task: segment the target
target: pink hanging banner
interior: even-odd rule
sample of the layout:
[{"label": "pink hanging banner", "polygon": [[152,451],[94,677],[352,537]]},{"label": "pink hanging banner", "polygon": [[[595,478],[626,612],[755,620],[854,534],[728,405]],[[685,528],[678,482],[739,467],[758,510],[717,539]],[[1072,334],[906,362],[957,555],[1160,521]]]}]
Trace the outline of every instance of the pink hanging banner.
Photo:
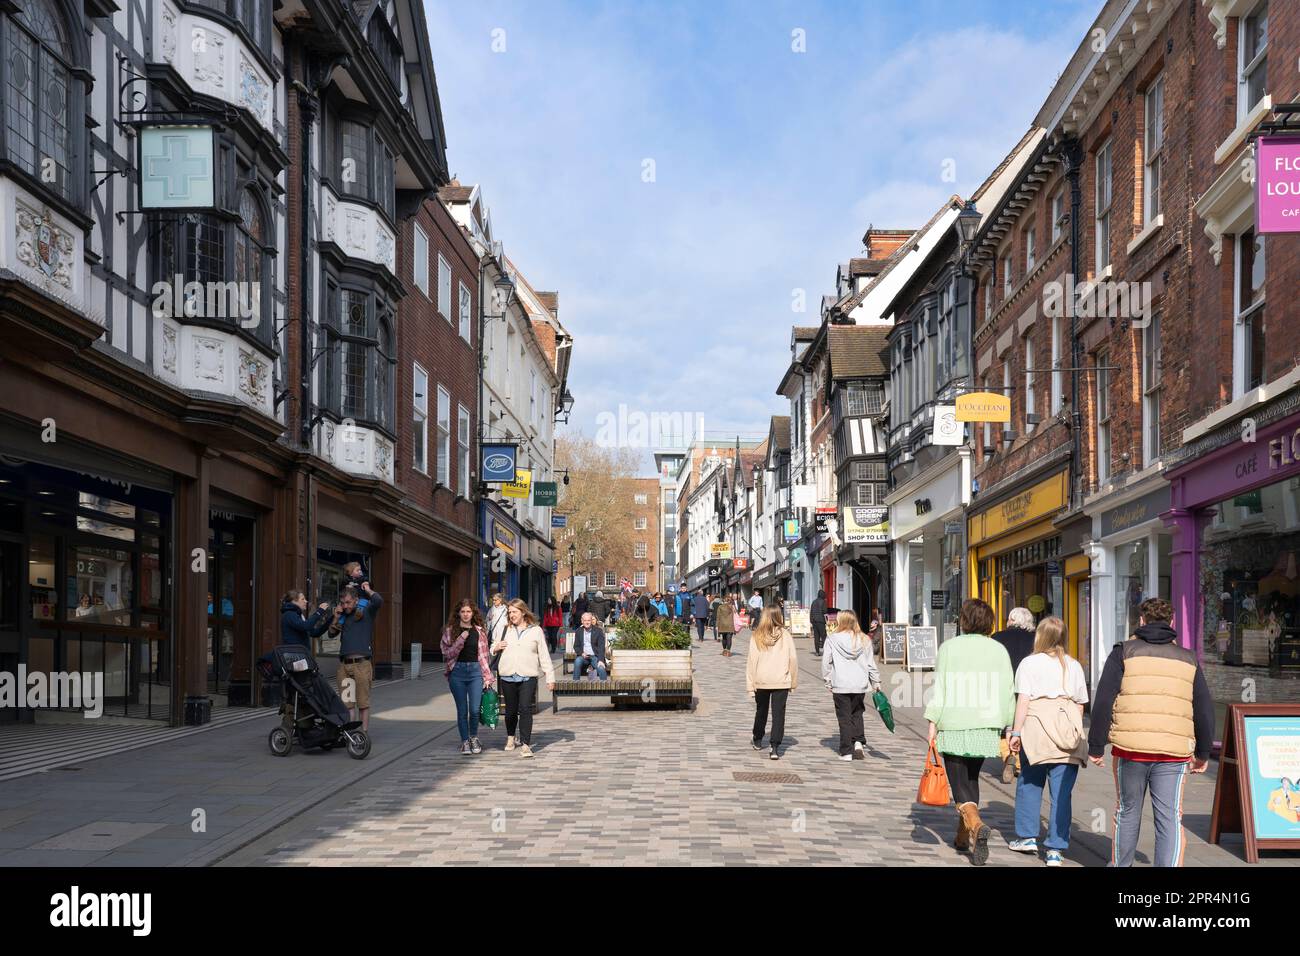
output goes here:
[{"label": "pink hanging banner", "polygon": [[1256,149],[1256,201],[1257,233],[1300,233],[1300,136],[1259,137]]}]

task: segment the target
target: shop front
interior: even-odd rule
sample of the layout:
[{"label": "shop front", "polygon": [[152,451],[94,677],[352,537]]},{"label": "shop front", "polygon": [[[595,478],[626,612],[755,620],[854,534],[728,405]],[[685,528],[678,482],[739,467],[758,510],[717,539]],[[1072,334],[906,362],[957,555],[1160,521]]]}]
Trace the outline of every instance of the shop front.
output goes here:
[{"label": "shop front", "polygon": [[521,596],[520,570],[524,543],[521,527],[491,502],[485,500],[482,511],[482,532],[484,545],[480,563],[479,603],[487,608],[492,594],[500,593],[508,600]]},{"label": "shop front", "polygon": [[969,450],[964,448],[948,455],[897,488],[887,499],[889,510],[888,535],[892,542],[894,593],[892,621],[938,627],[940,637],[954,635],[964,591],[964,567],[966,559],[965,511],[969,501],[970,477]]},{"label": "shop front", "polygon": [[1007,614],[1015,606],[1027,607],[1037,620],[1050,615],[1066,616],[1066,557],[1070,553],[1061,528],[1053,521],[1067,505],[1067,473],[1063,469],[1019,491],[1010,489],[973,508],[967,522],[970,584],[971,593],[992,605],[998,628],[1005,627]]},{"label": "shop front", "polygon": [[889,510],[882,506],[864,507],[850,506],[843,509],[840,530],[841,545],[835,550],[838,569],[836,584],[836,606],[850,608],[864,625],[869,624],[873,610],[881,609],[882,617],[888,618],[890,607],[889,582]]},{"label": "shop front", "polygon": [[[95,461],[96,474],[11,454],[0,455],[0,671],[15,673],[21,664],[30,672],[103,673],[103,715],[171,719],[173,681],[171,563],[174,557],[172,476],[83,451],[75,455],[82,461]],[[2,708],[0,721],[33,721],[32,710]]]},{"label": "shop front", "polygon": [[1089,659],[1091,667],[1085,664],[1085,671],[1095,683],[1112,647],[1128,638],[1138,627],[1138,608],[1143,600],[1152,597],[1170,599],[1173,535],[1161,517],[1170,507],[1170,487],[1161,475],[1157,475],[1087,507],[1092,516],[1091,573],[1092,630]]},{"label": "shop front", "polygon": [[1247,690],[1260,703],[1300,700],[1300,413],[1293,398],[1288,415],[1256,429],[1253,442],[1242,441],[1237,426],[1231,425],[1204,440],[1206,446],[1219,446],[1170,471],[1171,507],[1165,518],[1175,531],[1171,568],[1172,597],[1179,634],[1197,652],[1217,702],[1241,701]]}]

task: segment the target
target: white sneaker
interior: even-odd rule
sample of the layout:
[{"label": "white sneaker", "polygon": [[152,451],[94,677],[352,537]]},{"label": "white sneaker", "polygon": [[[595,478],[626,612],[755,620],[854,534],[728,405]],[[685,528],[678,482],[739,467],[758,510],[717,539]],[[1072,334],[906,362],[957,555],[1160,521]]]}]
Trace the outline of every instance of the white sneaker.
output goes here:
[{"label": "white sneaker", "polygon": [[521,756],[524,758],[533,758],[534,753],[529,745],[523,744],[521,747]]},{"label": "white sneaker", "polygon": [[838,756],[841,761],[847,761],[852,762],[854,758],[852,753]]},{"label": "white sneaker", "polygon": [[862,742],[858,741],[854,741],[854,751],[862,752],[864,748]]},{"label": "white sneaker", "polygon": [[515,736],[509,736],[507,739],[504,749],[506,751],[513,751],[517,745]]}]

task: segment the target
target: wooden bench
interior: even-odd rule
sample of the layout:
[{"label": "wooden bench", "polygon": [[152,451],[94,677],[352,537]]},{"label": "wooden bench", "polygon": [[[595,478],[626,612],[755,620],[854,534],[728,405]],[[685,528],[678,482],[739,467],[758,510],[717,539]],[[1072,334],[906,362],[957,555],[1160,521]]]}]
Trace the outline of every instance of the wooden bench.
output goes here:
[{"label": "wooden bench", "polygon": [[558,712],[558,704],[560,696],[591,697],[608,697],[616,707],[623,703],[635,701],[657,704],[670,704],[679,709],[690,709],[693,697],[693,680],[676,678],[668,679],[644,677],[598,680],[577,680],[571,679],[557,680],[552,693],[553,713]]}]

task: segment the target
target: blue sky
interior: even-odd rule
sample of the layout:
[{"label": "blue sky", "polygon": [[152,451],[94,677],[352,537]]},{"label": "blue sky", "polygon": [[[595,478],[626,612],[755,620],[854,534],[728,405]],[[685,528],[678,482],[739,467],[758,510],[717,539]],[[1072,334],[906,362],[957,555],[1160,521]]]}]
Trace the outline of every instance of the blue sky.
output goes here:
[{"label": "blue sky", "polygon": [[[632,411],[702,415],[707,436],[763,436],[770,415],[789,411],[774,389],[789,361],[790,327],[817,324],[820,297],[832,291],[836,265],[859,253],[867,225],[912,229],[927,220],[945,196],[972,192],[1022,135],[1101,6],[1101,0],[865,0],[857,2],[581,2],[483,0],[472,4],[427,0],[426,9],[446,128],[450,169],[464,184],[481,183],[497,237],[536,289],[559,290],[561,319],[576,338],[570,386],[576,400],[572,426],[593,437],[601,412]],[[806,292],[806,312],[793,311],[796,289]],[[794,52],[794,30],[803,30],[805,52]],[[646,160],[653,160],[653,182],[645,181]],[[941,178],[949,159],[957,180]]]}]

